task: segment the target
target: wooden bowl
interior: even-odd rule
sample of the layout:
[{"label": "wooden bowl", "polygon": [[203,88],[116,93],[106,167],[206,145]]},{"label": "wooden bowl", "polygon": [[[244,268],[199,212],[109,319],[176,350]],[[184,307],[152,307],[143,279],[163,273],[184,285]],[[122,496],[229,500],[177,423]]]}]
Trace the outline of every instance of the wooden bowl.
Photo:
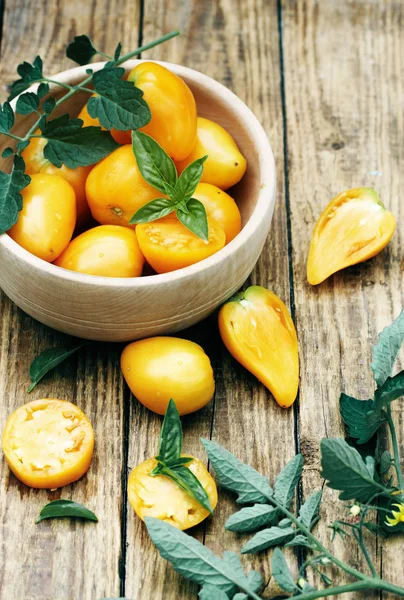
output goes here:
[{"label": "wooden bowl", "polygon": [[[131,279],[98,277],[68,271],[35,257],[16,243],[6,234],[0,235],[0,287],[24,311],[39,321],[53,328],[78,337],[104,341],[124,341],[177,332],[188,327],[205,318],[242,286],[258,259],[269,230],[275,202],[275,170],[273,154],[264,130],[254,115],[242,101],[224,86],[207,76],[189,68],[162,62],[162,64],[185,80],[195,96],[199,115],[214,120],[226,128],[235,139],[248,164],[247,172],[240,183],[229,192],[238,203],[242,216],[243,228],[237,237],[216,254],[196,264],[174,272]],[[85,78],[87,65],[65,71],[52,78],[61,82],[76,84]],[[89,96],[81,93],[75,95],[60,107],[59,111],[77,115]],[[24,134],[32,122],[32,116],[17,117],[16,132]],[[123,65],[128,72],[141,61],[132,60]],[[95,70],[102,68],[103,62],[90,65]],[[60,95],[60,87],[50,91],[54,95]]]}]

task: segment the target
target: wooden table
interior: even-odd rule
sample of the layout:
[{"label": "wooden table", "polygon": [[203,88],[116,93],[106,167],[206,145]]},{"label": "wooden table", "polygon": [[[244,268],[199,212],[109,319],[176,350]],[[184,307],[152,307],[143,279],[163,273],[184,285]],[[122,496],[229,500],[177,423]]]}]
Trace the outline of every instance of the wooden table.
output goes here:
[{"label": "wooden table", "polygon": [[[373,385],[369,368],[371,345],[379,331],[398,314],[403,303],[404,176],[403,117],[404,79],[404,2],[399,0],[286,0],[279,2],[268,0],[145,0],[137,3],[130,0],[4,0],[1,72],[2,96],[6,96],[5,84],[15,78],[16,63],[42,55],[49,75],[72,65],[64,56],[65,45],[75,34],[88,33],[100,48],[111,53],[120,39],[127,51],[177,27],[183,36],[145,54],[149,58],[167,60],[199,69],[228,86],[251,107],[267,131],[276,158],[278,183],[276,212],[266,246],[250,281],[266,286],[290,304],[300,339],[301,376],[300,399],[290,411],[281,410],[262,386],[230,357],[219,342],[215,317],[183,335],[201,343],[214,363],[217,386],[215,398],[207,408],[184,420],[185,450],[206,459],[198,437],[211,437],[272,478],[298,450],[306,459],[300,499],[323,485],[319,472],[319,442],[322,437],[344,435],[337,404],[341,390],[366,399]],[[96,432],[96,451],[91,469],[81,481],[58,492],[35,491],[18,483],[1,458],[0,513],[0,600],[98,600],[112,595],[144,600],[196,598],[197,588],[181,579],[157,553],[125,497],[129,469],[156,452],[160,419],[140,406],[129,394],[119,368],[120,345],[93,344],[38,385],[29,397],[27,393],[29,363],[46,347],[65,342],[67,337],[37,323],[17,309],[4,295],[0,295],[0,366],[1,430],[10,411],[31,399],[54,396],[74,401],[90,416]],[[310,287],[305,280],[305,264],[312,228],[323,207],[340,191],[357,186],[374,186],[398,219],[399,228],[390,247],[368,263],[343,271],[318,287]],[[222,491],[215,515],[193,533],[215,551],[240,548],[242,540],[222,527],[235,506],[231,497]],[[47,500],[69,497],[92,508],[99,517],[98,525],[68,521],[48,521],[35,526],[35,517]],[[382,574],[388,579],[404,586],[403,541],[399,539],[373,543],[373,554]],[[329,524],[337,517],[335,495],[326,489],[321,522],[317,527],[322,539],[330,543]],[[356,547],[335,541],[333,549],[357,567],[362,565]],[[261,569],[268,583],[270,553],[242,560]],[[404,426],[399,402],[392,406],[402,447],[404,443]],[[287,554],[292,568],[296,568],[295,554]],[[366,598],[380,598],[379,593],[367,593]]]}]

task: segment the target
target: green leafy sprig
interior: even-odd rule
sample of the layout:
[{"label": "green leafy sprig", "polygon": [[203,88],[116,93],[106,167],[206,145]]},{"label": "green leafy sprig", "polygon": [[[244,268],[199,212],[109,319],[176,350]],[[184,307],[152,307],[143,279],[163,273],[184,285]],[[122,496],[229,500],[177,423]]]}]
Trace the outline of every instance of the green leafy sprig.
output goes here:
[{"label": "green leafy sprig", "polygon": [[[87,71],[88,75],[80,84],[72,85],[51,79],[44,74],[42,57],[37,56],[32,63],[24,62],[16,68],[20,78],[11,85],[9,98],[0,108],[0,133],[15,141],[15,148],[7,147],[2,154],[3,158],[14,157],[10,173],[0,171],[0,235],[9,229],[18,221],[18,213],[22,208],[21,191],[30,183],[30,177],[25,172],[25,164],[20,155],[33,137],[46,139],[44,157],[59,169],[64,164],[70,169],[94,164],[109,154],[119,146],[109,132],[95,126],[83,127],[82,119],[72,118],[65,114],[52,118],[54,111],[77,92],[86,92],[92,96],[88,102],[88,111],[91,117],[98,119],[102,127],[107,129],[128,130],[142,127],[150,121],[151,114],[142,92],[133,83],[122,79],[125,71],[120,65],[131,58],[178,35],[179,31],[174,31],[121,57],[121,43],[117,47],[112,57],[96,49],[87,35],[78,36],[67,47],[66,55],[81,65],[86,64],[97,54],[108,60],[102,69],[94,72],[90,67]],[[23,115],[37,115],[36,120],[23,137],[12,132],[15,122],[15,113]],[[57,100],[50,95],[50,84],[63,89],[67,92]],[[18,96],[14,111],[10,102]],[[35,84],[36,88],[26,91]]]},{"label": "green leafy sprig", "polygon": [[37,524],[45,519],[60,518],[78,518],[98,522],[97,516],[90,510],[81,504],[70,500],[61,500],[63,499],[53,501],[44,506],[41,511],[39,516],[36,521]]},{"label": "green leafy sprig", "polygon": [[30,393],[44,376],[70,357],[84,347],[90,344],[90,342],[81,341],[73,345],[63,345],[47,349],[38,355],[33,361],[30,366],[29,372],[31,383],[27,391]]},{"label": "green leafy sprig", "polygon": [[203,164],[208,156],[197,159],[186,167],[179,177],[173,161],[160,145],[152,138],[146,134],[136,131],[132,131],[132,144],[138,167],[145,181],[168,198],[158,198],[149,202],[138,210],[129,222],[134,224],[151,222],[175,212],[180,222],[196,235],[206,241],[208,240],[208,224],[205,207],[200,201],[192,197],[203,173]]}]

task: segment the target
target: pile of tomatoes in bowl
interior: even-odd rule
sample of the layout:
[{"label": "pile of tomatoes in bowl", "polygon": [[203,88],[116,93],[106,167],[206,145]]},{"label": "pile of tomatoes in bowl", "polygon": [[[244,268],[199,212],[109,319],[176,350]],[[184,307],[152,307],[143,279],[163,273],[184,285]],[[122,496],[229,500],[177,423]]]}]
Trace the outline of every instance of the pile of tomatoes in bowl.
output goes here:
[{"label": "pile of tomatoes in bowl", "polygon": [[[184,80],[160,64],[151,62],[142,62],[135,66],[128,77],[143,93],[152,115],[150,122],[140,130],[153,138],[173,160],[179,175],[194,160],[207,155],[201,179],[193,195],[205,206],[209,232],[207,241],[199,237],[178,220],[174,213],[149,223],[130,224],[133,215],[148,202],[163,197],[161,193],[146,182],[139,170],[133,150],[130,131],[111,131],[111,135],[121,146],[94,166],[69,169],[64,165],[60,168],[55,167],[44,156],[45,138],[33,137],[22,155],[32,182],[22,191],[23,205],[18,222],[7,232],[17,243],[36,256],[62,268],[90,275],[112,277],[138,277],[145,273],[164,273],[177,270],[203,260],[221,249],[241,231],[240,211],[235,201],[226,191],[240,181],[246,170],[246,161],[231,135],[218,123],[198,116],[194,96]],[[99,125],[98,120],[91,117],[85,105],[78,116],[84,121],[84,126]]]}]

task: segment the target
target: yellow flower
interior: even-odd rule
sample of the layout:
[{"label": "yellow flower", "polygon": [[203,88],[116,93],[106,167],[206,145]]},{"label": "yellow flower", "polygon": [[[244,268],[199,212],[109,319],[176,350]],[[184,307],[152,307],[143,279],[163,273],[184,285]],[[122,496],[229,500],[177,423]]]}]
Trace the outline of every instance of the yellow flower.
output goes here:
[{"label": "yellow flower", "polygon": [[392,511],[394,518],[391,518],[387,517],[386,520],[386,524],[389,526],[394,526],[402,522],[404,523],[404,504],[394,504],[393,506],[397,507],[398,511]]}]

